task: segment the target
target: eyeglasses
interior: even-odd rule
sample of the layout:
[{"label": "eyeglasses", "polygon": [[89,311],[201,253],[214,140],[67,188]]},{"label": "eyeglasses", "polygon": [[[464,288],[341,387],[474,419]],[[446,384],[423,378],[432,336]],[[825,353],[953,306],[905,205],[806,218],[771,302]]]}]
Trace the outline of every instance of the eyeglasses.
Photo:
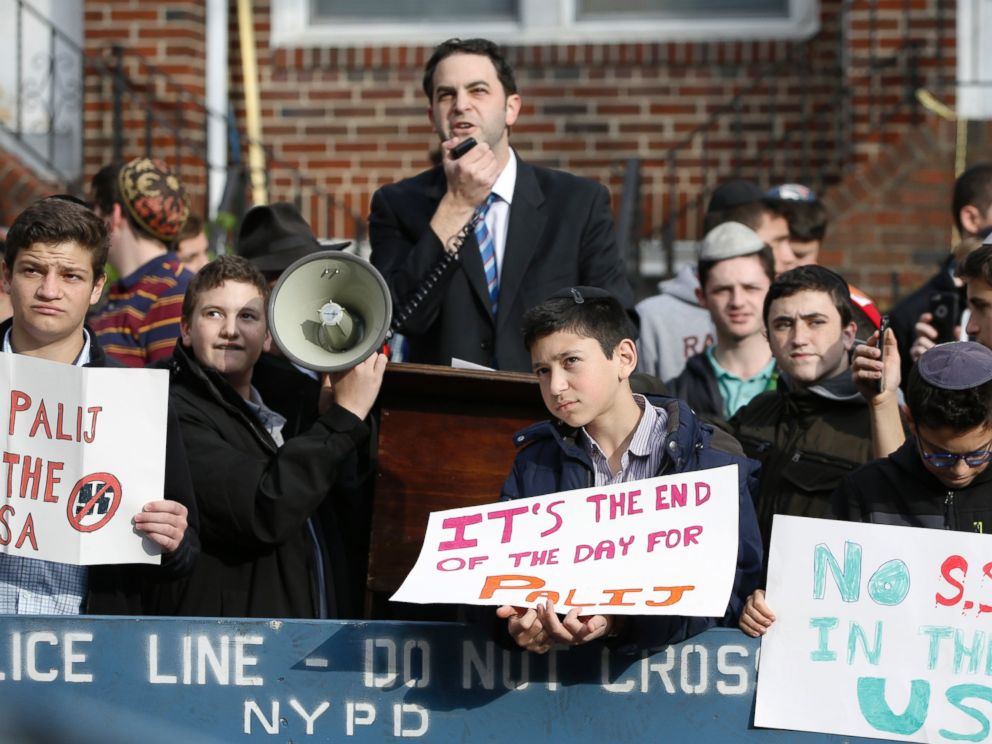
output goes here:
[{"label": "eyeglasses", "polygon": [[[959,460],[963,460],[967,466],[974,468],[984,465],[992,461],[992,451],[985,449],[961,454],[947,453],[928,453],[923,450],[921,442],[917,439],[917,444],[920,454],[926,462],[939,469],[947,469],[955,466]],[[984,446],[988,448],[992,444],[992,440]]]}]

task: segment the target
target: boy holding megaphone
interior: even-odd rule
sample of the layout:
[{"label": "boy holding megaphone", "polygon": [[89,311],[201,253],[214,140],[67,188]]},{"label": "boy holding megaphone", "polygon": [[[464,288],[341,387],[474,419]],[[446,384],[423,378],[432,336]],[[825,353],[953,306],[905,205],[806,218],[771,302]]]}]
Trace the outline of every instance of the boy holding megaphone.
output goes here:
[{"label": "boy holding megaphone", "polygon": [[343,464],[371,435],[365,420],[380,389],[387,358],[376,353],[334,379],[323,376],[318,417],[310,428],[284,443],[281,431],[286,419],[266,405],[251,382],[254,365],[271,343],[266,314],[269,286],[263,274],[244,258],[224,255],[204,267],[190,283],[182,308],[181,334],[172,362],[171,396],[179,414],[197,499],[202,513],[202,555],[189,578],[172,586],[179,614],[214,616],[320,618],[338,614],[329,556],[337,546],[328,545],[312,516],[333,490]]}]

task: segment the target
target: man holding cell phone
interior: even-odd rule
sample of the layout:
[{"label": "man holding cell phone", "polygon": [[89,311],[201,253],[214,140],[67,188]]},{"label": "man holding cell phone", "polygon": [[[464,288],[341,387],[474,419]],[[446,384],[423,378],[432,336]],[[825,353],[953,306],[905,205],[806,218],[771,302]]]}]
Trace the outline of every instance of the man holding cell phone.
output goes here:
[{"label": "man holding cell phone", "polygon": [[[603,185],[566,173],[526,164],[510,147],[509,134],[523,106],[510,65],[493,42],[483,39],[451,39],[438,46],[425,67],[423,87],[429,101],[428,117],[441,141],[442,164],[422,174],[382,187],[373,195],[369,223],[372,262],[383,274],[397,303],[403,304],[416,294],[446,251],[458,253],[458,260],[443,274],[404,325],[411,362],[448,365],[456,358],[504,370],[531,371],[531,361],[520,334],[523,312],[564,286],[587,285],[607,290],[631,311],[634,299],[616,243],[608,191]],[[459,248],[455,239],[461,232],[465,239]],[[468,138],[478,143],[466,150]],[[468,222],[478,223],[463,233]]]},{"label": "man holding cell phone", "polygon": [[[992,163],[979,163],[968,168],[955,180],[951,209],[955,226],[962,240],[947,257],[939,271],[921,287],[902,299],[891,311],[892,325],[899,343],[899,350],[902,360],[901,377],[905,385],[911,365],[926,351],[937,343],[963,339],[967,321],[962,316],[962,311],[967,312],[963,284],[956,271],[970,252],[979,248],[992,229]],[[948,328],[942,329],[935,327],[934,322],[939,313],[948,319]],[[958,295],[958,313],[953,312],[951,294]],[[953,315],[955,329],[951,326],[950,319]]]},{"label": "man holding cell phone", "polygon": [[[910,363],[917,361],[925,352],[937,344],[967,339],[974,334],[969,329],[972,306],[966,287],[969,281],[965,276],[964,266],[970,256],[984,246],[979,237],[970,237],[964,239],[959,247],[955,252],[957,256],[957,268],[955,274],[955,281],[959,286],[953,290],[933,291],[928,296],[928,312],[923,313],[914,327],[915,338],[909,352]],[[977,263],[973,263],[972,279],[980,279],[981,258]],[[975,292],[981,295],[981,288],[976,284]],[[908,372],[903,370],[904,376]]]},{"label": "man holding cell phone", "polygon": [[[895,338],[892,334],[884,339],[873,337],[867,346],[859,346],[852,362],[855,379],[871,406],[873,447],[876,457],[883,457],[892,453],[905,441],[905,435],[900,419],[896,396],[887,392],[896,390],[901,382],[902,368]],[[992,348],[992,243],[970,252],[964,259],[957,272],[959,278],[964,281],[967,294],[968,316],[963,329],[971,339],[988,348]],[[918,363],[924,352],[938,344],[937,333],[927,319],[928,335],[919,337],[910,352],[917,352],[914,362]],[[870,383],[874,391],[883,378],[885,394],[871,394],[866,388]],[[880,345],[885,351],[884,355],[878,351]],[[955,335],[961,327],[955,325]]]}]

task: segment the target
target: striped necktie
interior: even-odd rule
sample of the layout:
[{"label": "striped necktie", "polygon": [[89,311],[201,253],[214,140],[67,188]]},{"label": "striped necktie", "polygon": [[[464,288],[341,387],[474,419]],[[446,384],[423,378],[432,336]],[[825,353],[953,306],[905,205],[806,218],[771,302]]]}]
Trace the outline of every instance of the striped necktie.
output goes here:
[{"label": "striped necktie", "polygon": [[499,286],[496,259],[494,240],[492,235],[486,224],[485,218],[491,206],[499,198],[496,194],[491,193],[477,211],[478,220],[476,225],[475,232],[483,264],[493,315],[497,314]]}]

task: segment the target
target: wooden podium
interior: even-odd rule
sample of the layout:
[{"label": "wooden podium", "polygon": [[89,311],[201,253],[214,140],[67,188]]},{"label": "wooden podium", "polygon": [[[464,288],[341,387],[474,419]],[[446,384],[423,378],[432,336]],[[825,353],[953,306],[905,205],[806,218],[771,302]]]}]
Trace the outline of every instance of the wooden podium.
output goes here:
[{"label": "wooden podium", "polygon": [[453,608],[390,603],[387,598],[398,588],[418,557],[429,516],[431,511],[496,502],[516,454],[512,433],[547,416],[535,375],[519,373],[467,370],[420,364],[389,364],[378,400],[380,423],[366,598],[366,616],[378,619],[450,619]]}]

